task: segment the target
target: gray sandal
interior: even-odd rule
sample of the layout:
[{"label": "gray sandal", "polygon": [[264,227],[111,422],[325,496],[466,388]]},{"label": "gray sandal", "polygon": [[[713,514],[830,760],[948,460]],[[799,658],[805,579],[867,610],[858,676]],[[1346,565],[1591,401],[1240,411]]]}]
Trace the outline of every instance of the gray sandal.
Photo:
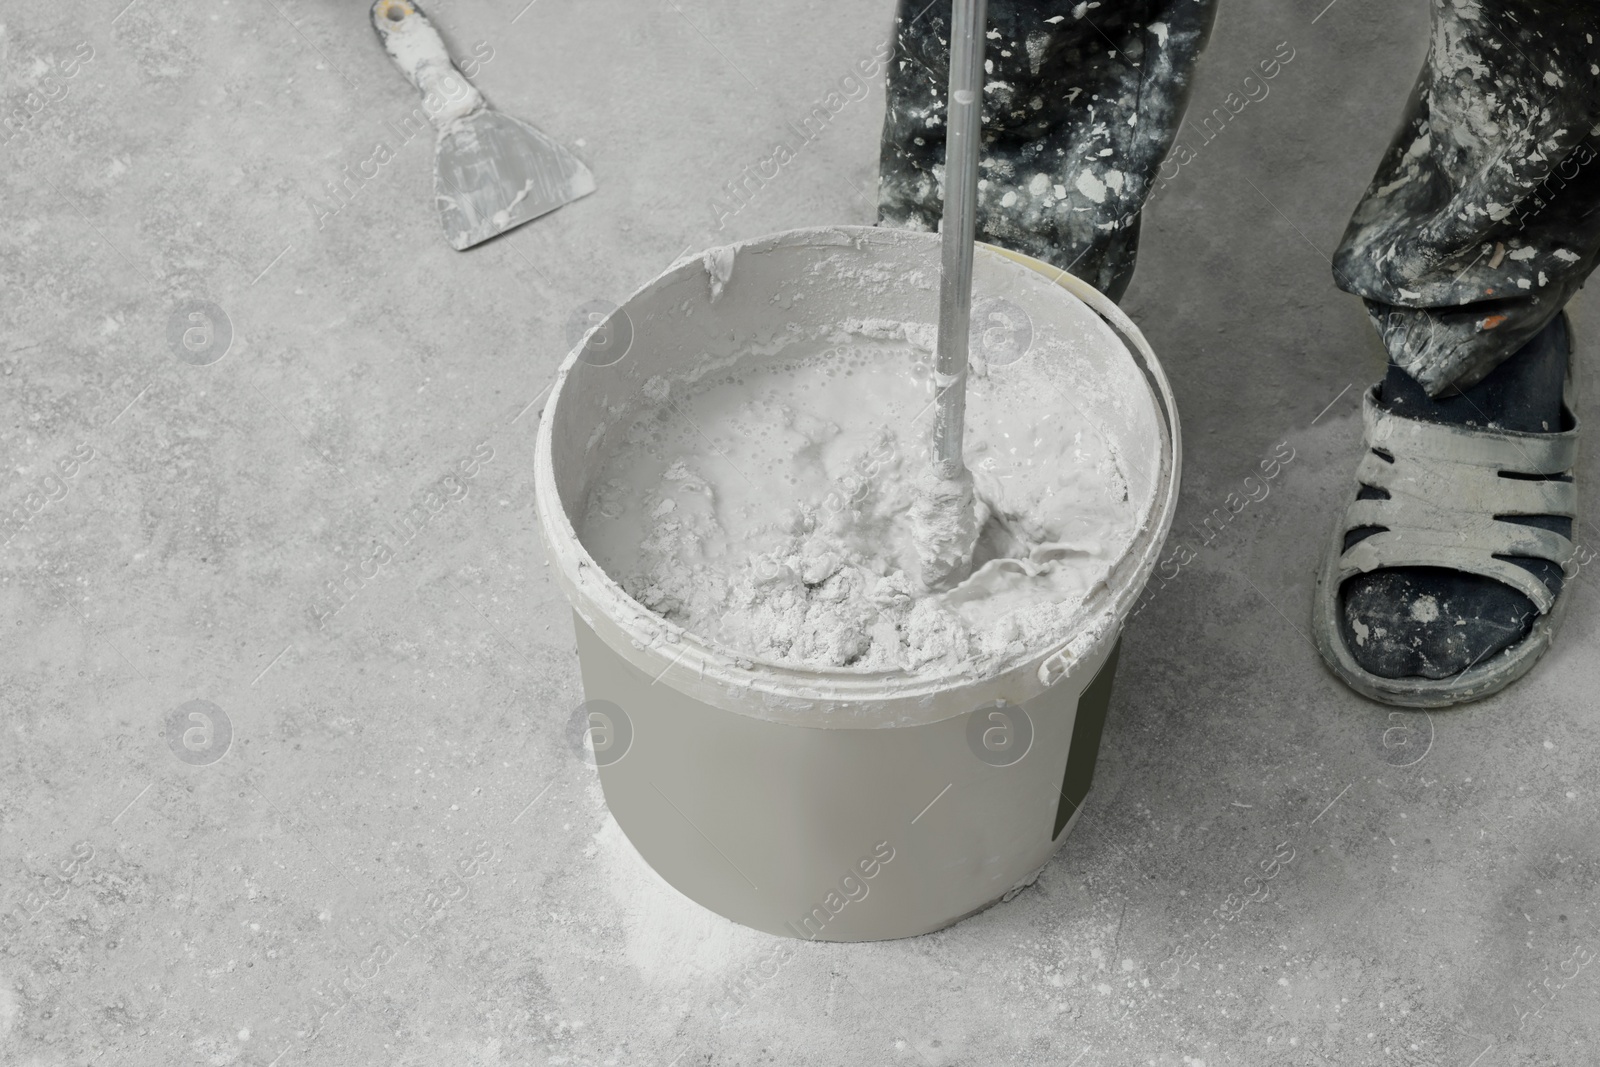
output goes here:
[{"label": "gray sandal", "polygon": [[[1507,515],[1554,515],[1576,520],[1577,492],[1572,472],[1577,452],[1578,423],[1572,413],[1570,373],[1565,396],[1566,429],[1556,433],[1524,433],[1422,421],[1389,412],[1379,405],[1376,385],[1364,397],[1364,452],[1355,481],[1387,492],[1387,499],[1354,499],[1336,522],[1314,593],[1312,628],[1316,646],[1329,667],[1353,689],[1375,700],[1406,707],[1437,708],[1484,697],[1500,690],[1526,673],[1550,646],[1571,600],[1569,580],[1555,596],[1539,577],[1504,557],[1533,557],[1565,567],[1575,554],[1572,540],[1556,532],[1502,520]],[[1536,606],[1539,616],[1525,640],[1448,679],[1390,678],[1372,674],[1359,665],[1346,646],[1339,627],[1340,589],[1347,580],[1361,573],[1400,567],[1437,567],[1486,576],[1518,590]],[[1361,527],[1382,529],[1344,549],[1348,531]]]}]

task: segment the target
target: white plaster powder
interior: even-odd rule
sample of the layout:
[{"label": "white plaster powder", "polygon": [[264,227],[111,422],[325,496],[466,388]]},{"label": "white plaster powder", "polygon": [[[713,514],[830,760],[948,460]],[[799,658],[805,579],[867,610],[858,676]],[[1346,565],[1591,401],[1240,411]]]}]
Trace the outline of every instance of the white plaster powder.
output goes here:
[{"label": "white plaster powder", "polygon": [[983,667],[1061,639],[1072,612],[1105,577],[1137,532],[1138,514],[1111,448],[1068,399],[1027,371],[1027,360],[1002,368],[975,366],[968,393],[965,453],[987,510],[972,577],[946,593],[922,593],[908,512],[925,471],[934,392],[930,328],[876,321],[844,324],[832,342],[799,341],[777,354],[748,355],[689,383],[652,378],[648,406],[628,427],[593,484],[580,536],[599,564],[645,607],[745,655],[793,666],[941,672]]}]

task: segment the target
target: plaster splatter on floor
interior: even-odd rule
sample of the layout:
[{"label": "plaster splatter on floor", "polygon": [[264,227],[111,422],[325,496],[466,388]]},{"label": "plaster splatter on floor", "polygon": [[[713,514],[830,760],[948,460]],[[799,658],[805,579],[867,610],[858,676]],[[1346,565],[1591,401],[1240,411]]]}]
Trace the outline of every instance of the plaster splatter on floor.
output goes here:
[{"label": "plaster splatter on floor", "polygon": [[[769,937],[721,917],[686,898],[658,875],[641,856],[607,810],[592,840],[602,879],[612,901],[612,912],[622,925],[628,961],[649,984],[706,987],[708,993],[720,988],[721,980],[758,955]],[[587,786],[593,805],[604,811],[604,797],[597,777]]]}]

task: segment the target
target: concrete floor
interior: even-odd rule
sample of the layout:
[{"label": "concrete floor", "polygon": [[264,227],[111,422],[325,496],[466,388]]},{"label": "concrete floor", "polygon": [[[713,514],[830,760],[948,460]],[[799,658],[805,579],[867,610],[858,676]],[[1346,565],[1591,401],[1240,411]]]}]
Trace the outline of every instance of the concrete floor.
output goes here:
[{"label": "concrete floor", "polygon": [[[1296,455],[1274,487],[1155,599],[1128,632],[1098,778],[1079,827],[1033,888],[936,936],[859,946],[803,944],[727,1018],[725,984],[768,960],[775,941],[706,913],[662,884],[632,851],[563,733],[579,694],[569,617],[535,543],[530,475],[537,407],[583,304],[621,298],[683,251],[803,224],[870,221],[882,86],[845,109],[752,204],[716,229],[711,198],[885,37],[890,5],[803,0],[534,3],[449,0],[429,10],[459,52],[489,54],[475,78],[492,102],[578,147],[598,175],[599,193],[469,254],[446,247],[430,202],[431,146],[388,127],[414,101],[354,4],[112,2],[0,7],[4,110],[28,109],[0,170],[1,504],[28,517],[0,554],[0,603],[9,626],[0,796],[0,1063],[8,1065],[993,1064],[1575,1064],[1595,1058],[1600,946],[1595,639],[1600,597],[1585,574],[1559,648],[1510,694],[1449,713],[1394,715],[1345,691],[1324,672],[1305,636],[1313,565],[1355,462],[1359,392],[1381,365],[1357,301],[1332,289],[1327,259],[1391,132],[1426,45],[1422,0],[1228,0],[1195,94],[1208,111],[1283,40],[1296,57],[1154,205],[1129,306],[1173,375],[1187,429],[1180,539],[1281,441]],[[493,455],[347,607],[318,627],[319,590],[474,450]],[[440,892],[445,910],[313,1035],[319,990],[365,959],[378,922]],[[220,307],[232,329],[224,358],[205,366],[179,360],[168,333],[198,299]],[[320,221],[309,201],[385,142],[395,151],[347,206]],[[1214,919],[1259,861],[1293,850],[1270,896],[1228,924]],[[217,732],[179,743],[197,699]],[[1588,295],[1575,308],[1580,331],[1598,320]]]}]

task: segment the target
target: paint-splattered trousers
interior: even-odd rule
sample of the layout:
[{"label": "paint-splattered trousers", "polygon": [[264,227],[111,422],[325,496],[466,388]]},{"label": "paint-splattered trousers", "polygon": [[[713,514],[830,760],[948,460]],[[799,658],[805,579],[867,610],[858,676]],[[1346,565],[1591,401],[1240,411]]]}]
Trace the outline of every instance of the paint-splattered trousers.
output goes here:
[{"label": "paint-splattered trousers", "polygon": [[[1337,287],[1362,297],[1392,359],[1434,395],[1474,383],[1544,327],[1588,276],[1600,251],[1600,90],[1600,4],[1590,0],[1433,0],[1429,56],[1404,111],[1402,124],[1353,216],[1332,264]],[[1196,152],[1179,138],[1194,68],[1211,28],[1217,0],[989,0],[984,136],[978,211],[979,237],[1068,268],[1114,298],[1122,296],[1134,269],[1141,210]],[[940,223],[950,0],[900,0],[880,161],[879,218],[886,225],[932,230]],[[1196,137],[1212,136],[1267,93],[1297,53],[1287,40],[1256,62],[1248,77],[1206,114],[1188,116]]]}]

